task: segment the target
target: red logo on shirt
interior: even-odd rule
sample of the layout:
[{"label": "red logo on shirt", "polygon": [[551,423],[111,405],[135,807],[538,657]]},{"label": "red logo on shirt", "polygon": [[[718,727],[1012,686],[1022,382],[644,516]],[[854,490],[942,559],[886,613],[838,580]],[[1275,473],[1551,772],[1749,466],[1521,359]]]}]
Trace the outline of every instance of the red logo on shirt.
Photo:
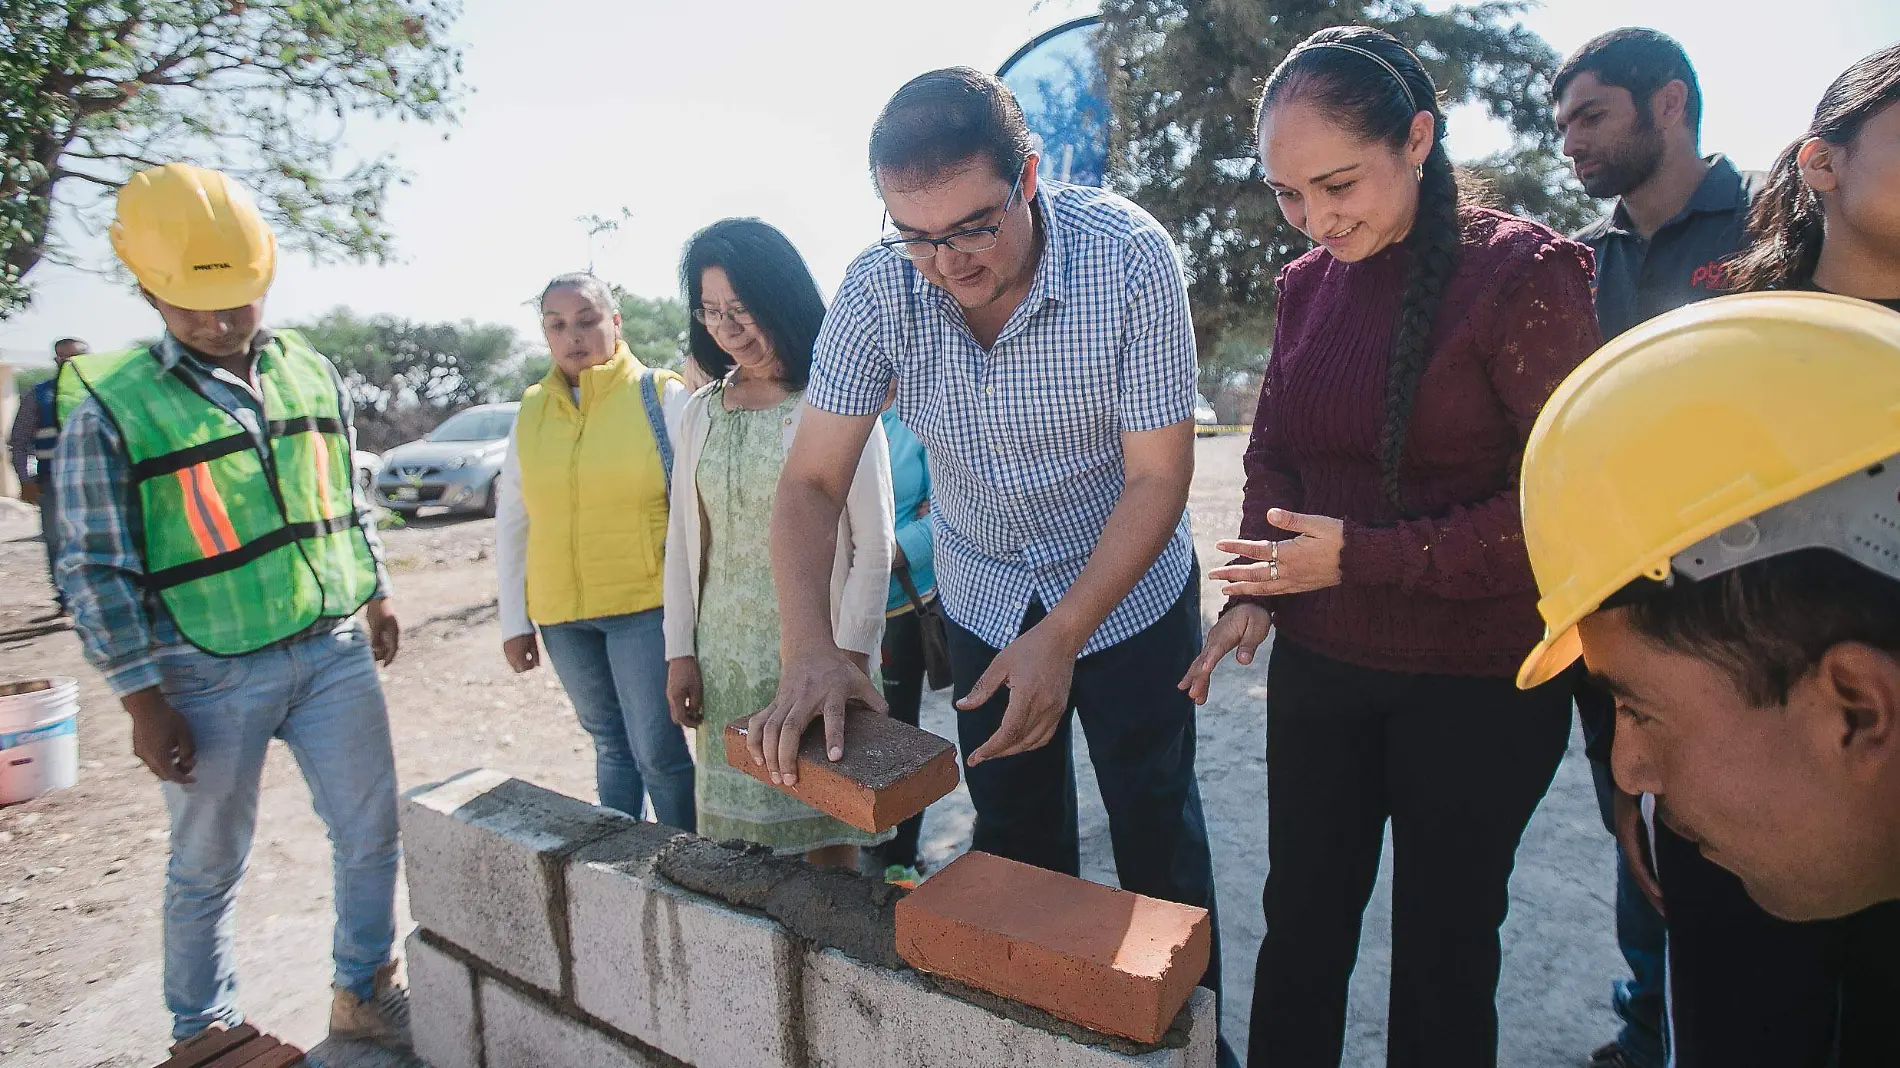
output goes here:
[{"label": "red logo on shirt", "polygon": [[1730,288],[1730,266],[1725,260],[1713,260],[1695,269],[1691,278],[1691,287],[1709,290],[1726,290]]}]

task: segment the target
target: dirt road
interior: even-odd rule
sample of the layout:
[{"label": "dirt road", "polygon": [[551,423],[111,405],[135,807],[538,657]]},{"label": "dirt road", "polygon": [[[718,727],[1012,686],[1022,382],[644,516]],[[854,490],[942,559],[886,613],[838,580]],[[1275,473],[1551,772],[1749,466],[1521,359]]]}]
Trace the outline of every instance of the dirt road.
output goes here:
[{"label": "dirt road", "polygon": [[[165,814],[156,784],[130,754],[128,723],[68,632],[0,646],[0,674],[69,674],[81,679],[81,779],[76,788],[0,811],[0,1064],[39,1068],[140,1068],[160,1061],[169,1027],[161,996],[158,911],[167,854]],[[404,789],[475,766],[492,766],[575,796],[592,799],[592,752],[550,670],[511,676],[502,661],[495,618],[492,521],[423,520],[387,535],[404,638],[401,657],[383,673]],[[1607,989],[1619,963],[1612,934],[1610,842],[1597,823],[1588,773],[1577,742],[1527,836],[1515,877],[1500,1001],[1504,1064],[1519,1068],[1569,1068],[1613,1032]],[[327,1013],[331,917],[328,844],[292,761],[279,745],[268,760],[251,868],[239,899],[241,1000],[258,1024],[308,1047],[321,1040]],[[1215,852],[1228,1009],[1224,1029],[1244,1051],[1246,1008],[1262,926],[1258,897],[1265,873],[1264,670],[1229,665],[1199,721],[1199,773]],[[0,632],[12,630],[51,607],[33,511],[0,500]],[[1370,907],[1352,997],[1346,1065],[1382,1063],[1389,924],[1386,882]],[[1212,542],[1237,528],[1242,438],[1203,439],[1192,504],[1203,559],[1213,559]],[[1079,731],[1084,876],[1113,883],[1106,825]],[[967,847],[971,813],[962,790],[932,809],[925,827],[925,856],[937,866]],[[925,705],[925,726],[954,738],[954,717],[941,696]]]}]

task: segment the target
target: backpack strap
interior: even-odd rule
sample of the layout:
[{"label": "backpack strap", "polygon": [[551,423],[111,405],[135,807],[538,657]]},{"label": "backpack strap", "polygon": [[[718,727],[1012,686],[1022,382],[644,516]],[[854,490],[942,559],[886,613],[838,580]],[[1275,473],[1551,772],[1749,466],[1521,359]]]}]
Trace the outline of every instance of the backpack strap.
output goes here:
[{"label": "backpack strap", "polygon": [[652,368],[646,368],[640,376],[640,389],[650,426],[654,435],[665,475],[668,499],[671,495],[673,472],[673,450],[665,420],[660,390],[661,372]]}]

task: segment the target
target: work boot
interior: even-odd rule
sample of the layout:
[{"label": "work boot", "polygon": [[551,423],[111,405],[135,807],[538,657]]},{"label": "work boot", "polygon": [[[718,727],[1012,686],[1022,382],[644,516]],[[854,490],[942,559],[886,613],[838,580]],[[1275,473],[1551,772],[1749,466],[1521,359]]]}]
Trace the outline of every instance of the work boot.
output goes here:
[{"label": "work boot", "polygon": [[334,987],[328,1035],[332,1038],[345,1041],[365,1042],[389,1048],[406,1049],[410,1047],[410,1037],[406,993],[395,981],[397,963],[392,961],[378,968],[374,974],[372,996],[365,1001],[347,989]]}]

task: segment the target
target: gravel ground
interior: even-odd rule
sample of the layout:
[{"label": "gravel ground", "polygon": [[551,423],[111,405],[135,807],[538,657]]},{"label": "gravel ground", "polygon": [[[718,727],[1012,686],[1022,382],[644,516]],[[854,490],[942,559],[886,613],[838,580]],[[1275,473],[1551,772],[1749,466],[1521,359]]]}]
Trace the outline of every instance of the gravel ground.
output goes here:
[{"label": "gravel ground", "polygon": [[[160,992],[158,907],[166,857],[164,809],[155,783],[130,755],[128,724],[68,632],[0,645],[0,674],[73,674],[81,680],[81,782],[76,788],[0,811],[0,1064],[54,1068],[137,1067],[161,1061],[168,1027]],[[592,768],[586,740],[550,671],[511,676],[501,660],[493,603],[493,522],[425,519],[388,535],[405,638],[401,657],[383,673],[404,789],[474,766],[492,766],[576,796],[592,798]],[[1620,965],[1613,938],[1610,841],[1599,825],[1580,739],[1574,743],[1525,839],[1513,884],[1499,1003],[1503,1064],[1515,1068],[1571,1068],[1614,1031],[1607,990]],[[244,1005],[259,1025],[307,1048],[321,1041],[326,1020],[330,907],[327,841],[288,753],[276,746],[268,762],[251,870],[239,898],[239,953]],[[1264,670],[1228,664],[1199,720],[1199,771],[1219,886],[1228,1013],[1223,1028],[1243,1054],[1254,956],[1263,928],[1258,899],[1265,872]],[[1346,1065],[1382,1062],[1390,921],[1388,868],[1369,908],[1351,995]],[[50,604],[33,510],[0,500],[0,633],[42,616]],[[1203,559],[1213,559],[1212,541],[1238,528],[1242,437],[1202,439],[1192,507]],[[1106,824],[1079,730],[1076,757],[1082,792],[1083,875],[1114,883]],[[972,815],[961,788],[927,815],[924,844],[927,861],[939,866],[967,847]],[[954,738],[954,716],[940,694],[925,703],[925,727]],[[341,1049],[328,1064],[375,1062]]]}]

